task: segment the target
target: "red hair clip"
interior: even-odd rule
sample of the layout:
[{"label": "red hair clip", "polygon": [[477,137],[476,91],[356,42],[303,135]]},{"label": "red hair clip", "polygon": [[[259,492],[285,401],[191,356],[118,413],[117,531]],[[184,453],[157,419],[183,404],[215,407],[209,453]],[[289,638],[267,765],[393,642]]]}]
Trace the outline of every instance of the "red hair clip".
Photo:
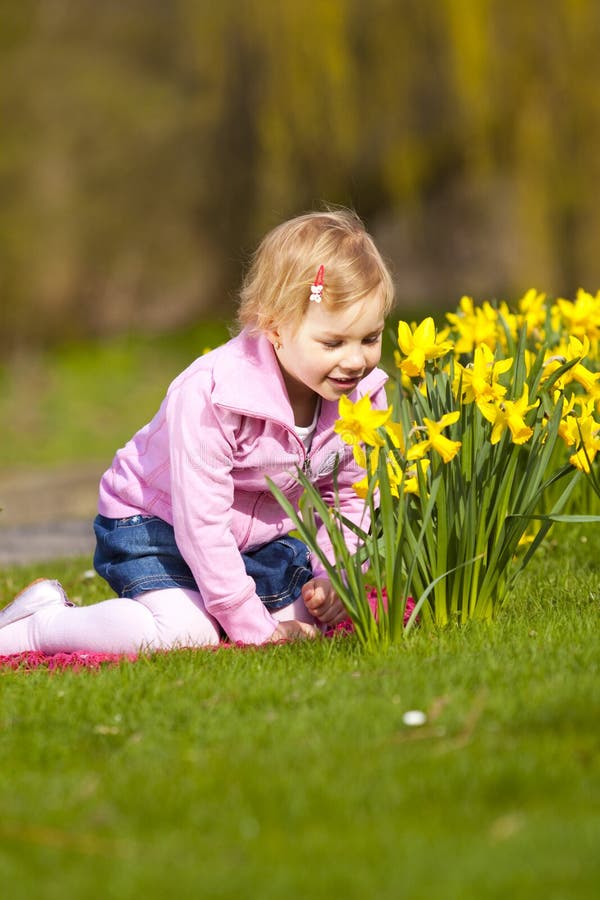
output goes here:
[{"label": "red hair clip", "polygon": [[320,303],[322,298],[324,278],[324,267],[322,264],[318,270],[315,280],[311,287],[310,301]]}]

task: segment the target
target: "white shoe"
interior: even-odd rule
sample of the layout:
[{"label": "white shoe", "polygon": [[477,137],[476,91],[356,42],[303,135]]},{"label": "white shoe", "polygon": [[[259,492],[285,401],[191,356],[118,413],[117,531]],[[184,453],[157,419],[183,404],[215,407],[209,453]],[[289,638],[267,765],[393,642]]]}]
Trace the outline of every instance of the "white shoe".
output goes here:
[{"label": "white shoe", "polygon": [[39,579],[31,584],[18,594],[13,601],[0,611],[0,629],[14,622],[27,617],[45,608],[52,606],[75,606],[68,599],[63,588],[58,581],[46,579]]}]

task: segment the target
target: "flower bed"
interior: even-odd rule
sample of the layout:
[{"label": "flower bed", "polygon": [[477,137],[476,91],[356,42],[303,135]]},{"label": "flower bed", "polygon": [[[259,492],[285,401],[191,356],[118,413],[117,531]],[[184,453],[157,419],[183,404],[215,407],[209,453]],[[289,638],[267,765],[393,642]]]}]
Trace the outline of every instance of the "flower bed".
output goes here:
[{"label": "flower bed", "polygon": [[[437,331],[432,317],[418,324],[399,322],[390,408],[385,412],[373,410],[367,397],[355,403],[342,397],[336,430],[349,445],[366,474],[354,485],[370,514],[370,528],[346,520],[337,508],[328,509],[305,474],[297,472],[304,491],[298,514],[274,487],[274,492],[293,519],[301,537],[323,561],[364,645],[403,640],[420,614],[425,627],[491,619],[500,611],[517,577],[546,536],[554,521],[598,522],[600,517],[591,514],[595,491],[600,496],[596,457],[600,448],[600,374],[597,355],[600,336],[600,296],[580,291],[574,301],[560,299],[553,303],[537,291],[528,291],[512,312],[506,303],[476,305],[465,296],[443,331]],[[325,521],[336,555],[335,566],[326,561],[315,540],[317,520]],[[351,556],[343,535],[348,528],[359,537],[359,551]],[[378,601],[369,605],[367,584],[374,584]],[[416,598],[413,610],[406,615],[410,596]]]}]

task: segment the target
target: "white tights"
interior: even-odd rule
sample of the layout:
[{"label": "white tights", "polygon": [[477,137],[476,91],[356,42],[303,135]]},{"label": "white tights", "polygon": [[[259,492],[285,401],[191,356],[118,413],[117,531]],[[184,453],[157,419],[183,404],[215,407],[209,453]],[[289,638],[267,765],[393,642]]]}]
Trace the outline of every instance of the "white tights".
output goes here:
[{"label": "white tights", "polygon": [[[143,593],[134,600],[123,598],[111,599],[85,607],[49,607],[0,629],[0,656],[27,651],[40,651],[49,655],[64,652],[126,653],[137,651],[213,645],[219,643],[219,631],[216,621],[206,610],[201,595],[195,591],[179,588],[172,588]],[[306,622],[315,623],[300,597],[295,603],[272,614],[279,622],[296,618]]]}]

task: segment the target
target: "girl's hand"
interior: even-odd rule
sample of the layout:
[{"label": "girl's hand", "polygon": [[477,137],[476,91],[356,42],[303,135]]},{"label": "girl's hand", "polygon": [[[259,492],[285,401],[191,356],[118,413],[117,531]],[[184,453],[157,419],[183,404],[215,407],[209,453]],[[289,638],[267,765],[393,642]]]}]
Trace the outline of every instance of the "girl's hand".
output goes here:
[{"label": "girl's hand", "polygon": [[316,638],[319,633],[318,629],[314,626],[297,620],[289,620],[280,622],[268,642],[276,642],[284,640],[294,640],[311,638]]},{"label": "girl's hand", "polygon": [[307,609],[316,619],[329,626],[336,625],[348,619],[348,614],[340,599],[327,578],[314,578],[306,583],[302,589],[302,598]]}]

